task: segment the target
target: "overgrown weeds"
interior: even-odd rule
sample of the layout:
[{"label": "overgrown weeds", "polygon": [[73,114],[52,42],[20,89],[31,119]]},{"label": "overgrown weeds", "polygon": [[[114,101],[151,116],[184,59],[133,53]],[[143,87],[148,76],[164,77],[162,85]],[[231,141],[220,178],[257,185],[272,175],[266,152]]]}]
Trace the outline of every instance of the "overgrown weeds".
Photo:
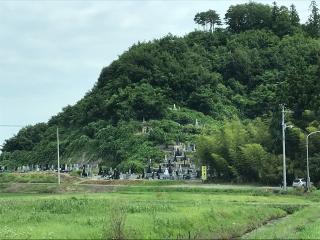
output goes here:
[{"label": "overgrown weeds", "polygon": [[125,239],[126,237],[125,232],[125,228],[127,216],[127,204],[124,202],[120,200],[116,200],[111,203],[110,210],[109,226],[107,226],[106,239],[113,239],[118,240]]}]

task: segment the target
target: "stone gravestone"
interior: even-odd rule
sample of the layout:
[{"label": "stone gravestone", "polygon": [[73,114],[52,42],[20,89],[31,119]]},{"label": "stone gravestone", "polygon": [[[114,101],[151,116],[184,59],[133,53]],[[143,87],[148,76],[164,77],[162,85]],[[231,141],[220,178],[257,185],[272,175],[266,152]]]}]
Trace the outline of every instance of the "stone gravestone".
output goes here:
[{"label": "stone gravestone", "polygon": [[164,178],[167,179],[168,179],[170,175],[169,174],[168,168],[166,168],[164,172]]},{"label": "stone gravestone", "polygon": [[86,168],[86,167],[87,166],[83,165],[81,176],[83,177],[87,177]]},{"label": "stone gravestone", "polygon": [[99,174],[99,176],[103,175],[103,173],[102,166],[99,166],[98,176]]}]

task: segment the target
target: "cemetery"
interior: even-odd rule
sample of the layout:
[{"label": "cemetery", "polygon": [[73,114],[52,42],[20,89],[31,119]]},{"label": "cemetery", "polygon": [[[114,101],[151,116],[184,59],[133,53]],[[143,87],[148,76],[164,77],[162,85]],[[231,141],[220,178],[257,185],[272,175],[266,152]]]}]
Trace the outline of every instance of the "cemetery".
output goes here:
[{"label": "cemetery", "polygon": [[[80,163],[64,164],[60,164],[60,173],[70,174],[84,178],[95,180],[108,180],[112,179],[127,180],[143,179],[156,180],[193,180],[200,179],[200,168],[195,163],[192,157],[196,150],[195,144],[185,144],[179,142],[173,145],[170,145],[163,149],[165,156],[161,163],[153,163],[150,158],[142,173],[133,173],[130,168],[129,171],[124,173],[114,168],[107,168],[98,164]],[[31,165],[25,165],[17,167],[12,172],[22,173],[35,172],[49,172],[58,173],[58,166],[53,164],[33,164]],[[0,166],[0,172],[8,172],[7,166]]]},{"label": "cemetery", "polygon": [[166,155],[162,163],[160,163],[158,169],[152,168],[151,165],[151,159],[149,165],[147,169],[145,170],[146,174],[142,178],[153,179],[165,179],[180,180],[185,179],[183,180],[189,179],[193,180],[199,178],[200,178],[200,173],[199,168],[197,168],[192,158],[186,156],[189,153],[195,153],[195,144],[186,146],[185,144],[179,143],[178,144],[170,146],[165,150]]}]

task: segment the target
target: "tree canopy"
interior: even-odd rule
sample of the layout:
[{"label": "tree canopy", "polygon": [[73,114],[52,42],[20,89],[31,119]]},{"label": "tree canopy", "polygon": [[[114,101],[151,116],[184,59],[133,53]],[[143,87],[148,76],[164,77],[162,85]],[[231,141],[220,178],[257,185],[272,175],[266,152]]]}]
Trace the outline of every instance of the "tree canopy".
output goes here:
[{"label": "tree canopy", "polygon": [[206,29],[207,25],[209,25],[209,31],[212,32],[214,31],[215,25],[221,25],[221,22],[219,14],[215,13],[217,12],[213,10],[207,10],[209,11],[197,13],[194,18],[195,23],[196,23],[202,26]]}]

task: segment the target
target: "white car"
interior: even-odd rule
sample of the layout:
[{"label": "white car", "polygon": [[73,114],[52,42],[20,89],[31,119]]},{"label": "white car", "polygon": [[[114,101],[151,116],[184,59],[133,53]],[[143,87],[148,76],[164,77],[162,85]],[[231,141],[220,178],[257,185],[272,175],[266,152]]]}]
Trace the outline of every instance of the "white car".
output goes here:
[{"label": "white car", "polygon": [[307,183],[306,183],[305,179],[301,178],[298,178],[294,180],[292,186],[292,187],[297,188],[299,188],[306,187]]}]

